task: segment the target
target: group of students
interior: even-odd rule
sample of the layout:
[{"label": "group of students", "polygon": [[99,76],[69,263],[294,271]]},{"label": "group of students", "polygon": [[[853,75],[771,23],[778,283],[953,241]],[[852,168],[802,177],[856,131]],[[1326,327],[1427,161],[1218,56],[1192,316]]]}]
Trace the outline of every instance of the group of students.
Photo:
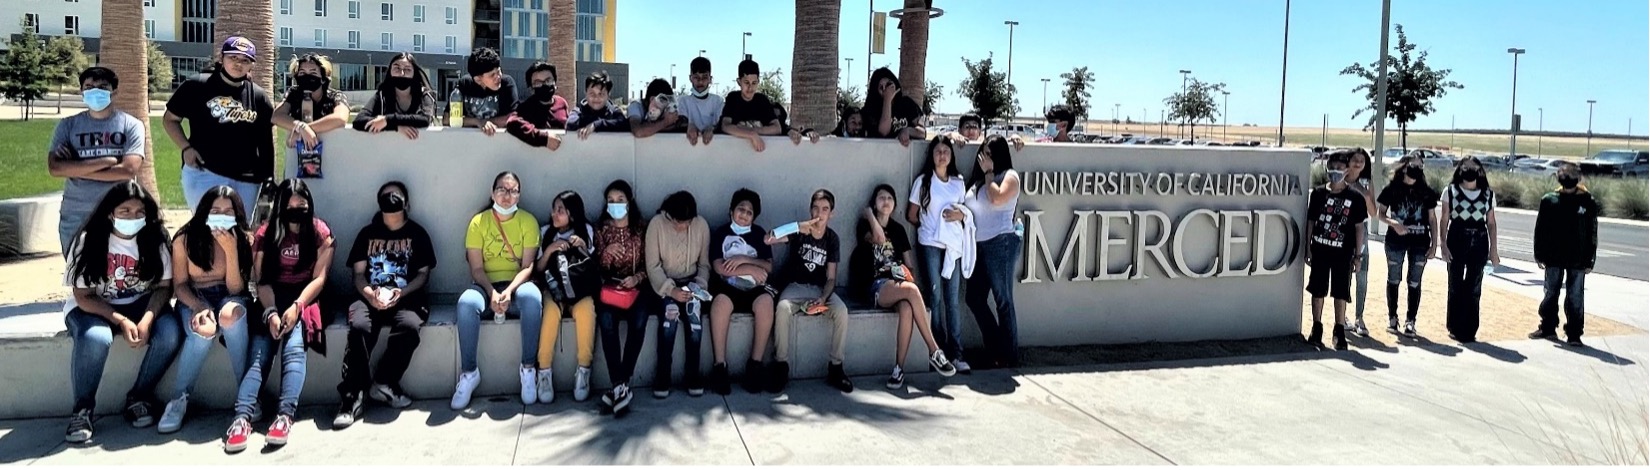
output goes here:
[{"label": "group of students", "polygon": [[[1363,317],[1370,261],[1364,224],[1372,219],[1386,226],[1388,333],[1405,338],[1417,338],[1416,319],[1422,296],[1423,272],[1429,259],[1439,258],[1448,264],[1446,326],[1450,339],[1466,344],[1477,342],[1483,277],[1500,264],[1496,215],[1496,197],[1484,166],[1476,157],[1465,157],[1456,162],[1448,185],[1441,193],[1429,185],[1422,160],[1417,154],[1403,157],[1392,168],[1389,184],[1377,195],[1372,190],[1370,154],[1359,147],[1326,153],[1328,182],[1310,192],[1306,230],[1306,261],[1311,270],[1306,291],[1311,294],[1313,322],[1305,341],[1323,346],[1322,314],[1326,297],[1334,297],[1333,349],[1347,349],[1346,333],[1366,337],[1369,333]],[[1544,296],[1538,308],[1540,323],[1528,338],[1557,340],[1559,298],[1563,297],[1565,343],[1572,347],[1583,347],[1585,275],[1590,274],[1596,262],[1598,217],[1602,208],[1585,187],[1578,165],[1565,161],[1553,177],[1558,186],[1541,199],[1533,236],[1534,258],[1544,273]],[[1407,285],[1406,314],[1399,323],[1400,285]],[[1354,303],[1355,315],[1349,322],[1346,304]]]}]

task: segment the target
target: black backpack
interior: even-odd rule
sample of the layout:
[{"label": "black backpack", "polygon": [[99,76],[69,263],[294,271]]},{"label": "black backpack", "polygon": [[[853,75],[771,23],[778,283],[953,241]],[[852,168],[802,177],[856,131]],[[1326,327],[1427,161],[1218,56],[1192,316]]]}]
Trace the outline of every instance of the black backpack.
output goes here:
[{"label": "black backpack", "polygon": [[583,298],[597,296],[601,281],[598,271],[598,262],[592,257],[577,249],[569,249],[557,253],[551,256],[551,262],[546,268],[544,274],[550,298],[560,303],[569,304]]}]

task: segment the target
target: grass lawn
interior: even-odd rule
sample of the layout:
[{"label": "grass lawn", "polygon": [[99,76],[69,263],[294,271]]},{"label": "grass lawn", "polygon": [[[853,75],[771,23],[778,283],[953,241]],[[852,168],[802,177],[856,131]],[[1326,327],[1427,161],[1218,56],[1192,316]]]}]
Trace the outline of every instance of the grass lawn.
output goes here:
[{"label": "grass lawn", "polygon": [[[36,119],[28,121],[0,121],[0,200],[60,191],[64,181],[49,175],[46,165],[46,151],[58,120],[54,119]],[[179,149],[163,131],[161,116],[151,117],[151,138],[153,155],[155,159],[155,177],[165,208],[187,209],[181,192]],[[283,164],[284,152],[277,152],[277,169]],[[283,130],[277,137],[284,140]]]}]

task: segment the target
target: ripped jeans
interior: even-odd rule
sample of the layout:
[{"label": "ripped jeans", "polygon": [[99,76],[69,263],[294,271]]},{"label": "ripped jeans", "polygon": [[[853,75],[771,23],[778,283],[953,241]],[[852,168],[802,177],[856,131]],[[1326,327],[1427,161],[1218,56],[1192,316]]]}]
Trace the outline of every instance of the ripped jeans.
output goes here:
[{"label": "ripped jeans", "polygon": [[1396,322],[1400,284],[1406,282],[1405,269],[1407,264],[1407,321],[1415,322],[1422,292],[1422,277],[1428,260],[1427,255],[1430,248],[1429,243],[1404,244],[1390,241],[1386,246],[1387,260],[1387,301],[1389,321]]}]

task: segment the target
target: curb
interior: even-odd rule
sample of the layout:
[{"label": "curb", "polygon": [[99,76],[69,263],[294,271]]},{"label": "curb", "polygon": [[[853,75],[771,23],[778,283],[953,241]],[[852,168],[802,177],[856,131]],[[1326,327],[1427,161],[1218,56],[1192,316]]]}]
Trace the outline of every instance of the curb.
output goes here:
[{"label": "curb", "polygon": [[[1601,217],[1597,220],[1602,223],[1640,227],[1650,227],[1650,221],[1642,221],[1629,219],[1609,218]],[[1533,216],[1537,215],[1538,211],[1503,207],[1497,207],[1496,210],[1510,213]]]}]

